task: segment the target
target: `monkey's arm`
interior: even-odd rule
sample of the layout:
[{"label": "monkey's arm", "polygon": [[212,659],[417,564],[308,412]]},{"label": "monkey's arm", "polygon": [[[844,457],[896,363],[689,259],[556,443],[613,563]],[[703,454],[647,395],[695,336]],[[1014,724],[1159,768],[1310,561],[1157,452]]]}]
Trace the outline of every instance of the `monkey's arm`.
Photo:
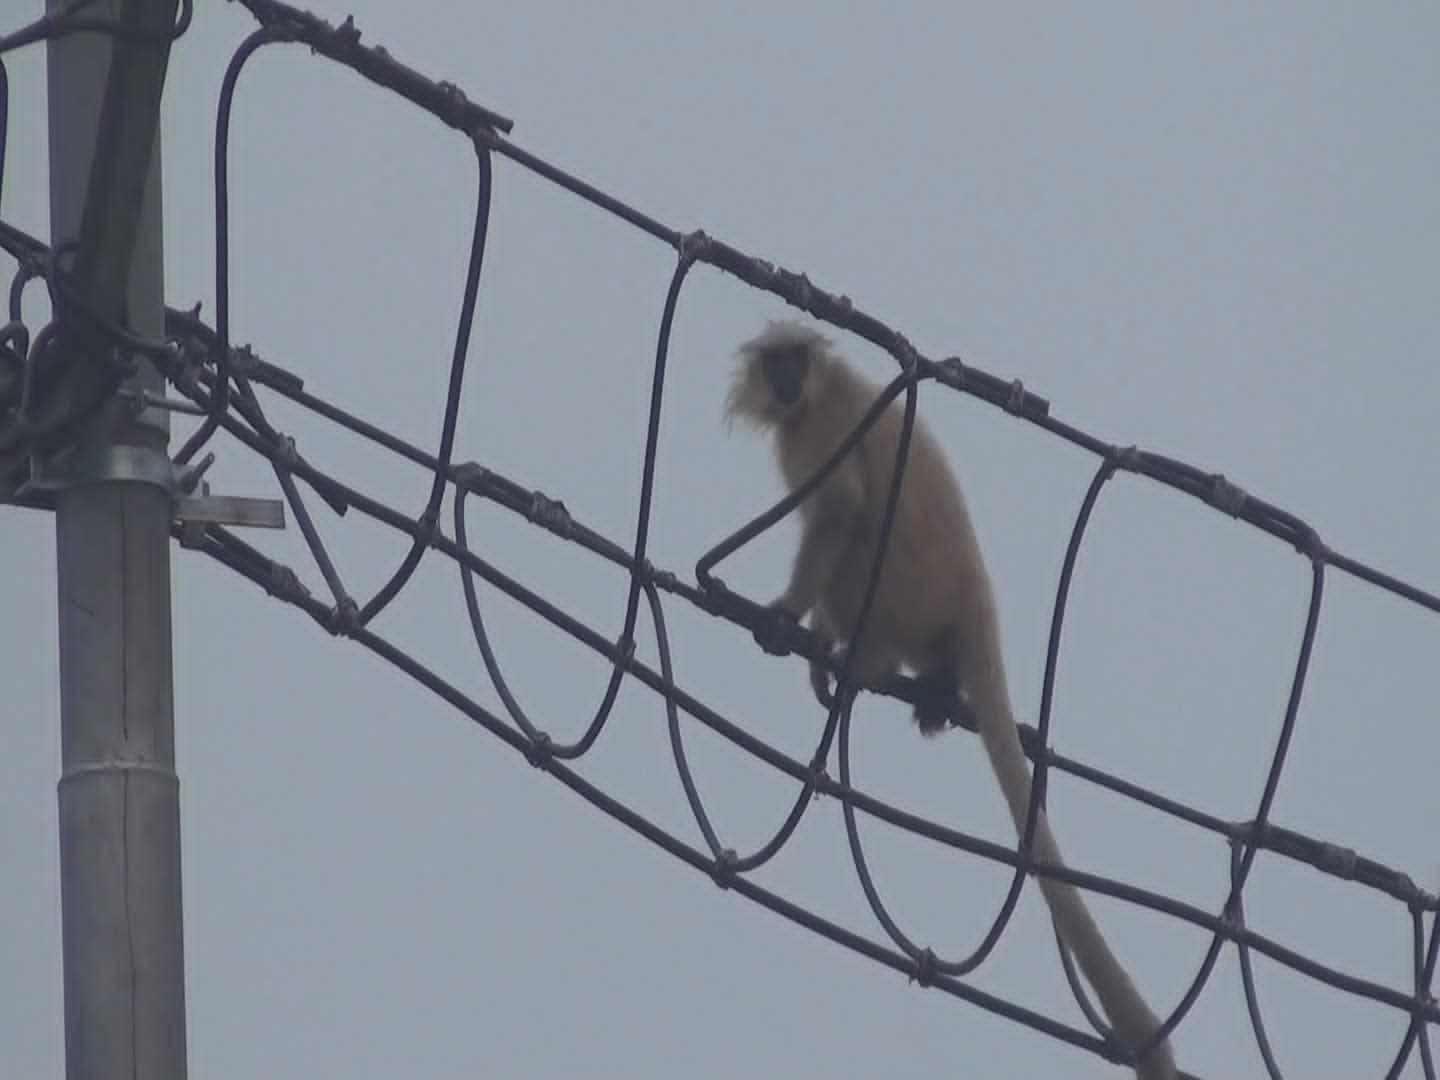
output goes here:
[{"label": "monkey's arm", "polygon": [[826,482],[812,496],[813,504],[807,508],[801,542],[793,563],[791,579],[784,593],[773,605],[797,619],[812,611],[826,586],[830,583],[854,537],[863,494],[858,467],[852,458],[842,463]]},{"label": "monkey's arm", "polygon": [[814,608],[823,589],[832,579],[850,542],[851,521],[848,517],[837,514],[818,512],[806,525],[793,566],[791,579],[784,593],[776,602],[776,606],[797,619],[802,618]]}]

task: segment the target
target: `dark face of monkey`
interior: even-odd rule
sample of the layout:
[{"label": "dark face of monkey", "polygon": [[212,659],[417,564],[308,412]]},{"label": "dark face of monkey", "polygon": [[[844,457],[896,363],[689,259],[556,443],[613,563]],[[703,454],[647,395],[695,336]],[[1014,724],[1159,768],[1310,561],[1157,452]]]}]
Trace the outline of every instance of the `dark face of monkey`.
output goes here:
[{"label": "dark face of monkey", "polygon": [[809,350],[803,346],[785,346],[765,351],[761,360],[763,372],[777,403],[787,410],[799,403],[802,397],[804,383],[811,361]]}]

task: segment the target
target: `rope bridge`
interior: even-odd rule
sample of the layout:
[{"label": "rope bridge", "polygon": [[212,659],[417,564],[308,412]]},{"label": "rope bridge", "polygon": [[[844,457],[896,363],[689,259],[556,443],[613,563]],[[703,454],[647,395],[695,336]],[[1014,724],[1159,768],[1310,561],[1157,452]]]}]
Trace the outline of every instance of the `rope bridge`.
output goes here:
[{"label": "rope bridge", "polygon": [[[240,0],[259,25],[237,48],[224,74],[215,130],[215,310],[213,324],[192,310],[167,309],[163,339],[147,339],[86,306],[69,256],[0,219],[0,246],[15,259],[7,322],[0,330],[0,498],[47,508],[45,491],[30,483],[40,463],[56,459],[143,359],[157,366],[177,394],[162,404],[199,421],[172,458],[176,468],[198,476],[210,459],[196,456],[220,439],[268,461],[313,560],[316,588],[223,525],[178,520],[171,531],[181,547],[203,554],[396,667],[595,807],[717,883],[819,935],[939,991],[1118,1064],[1132,1060],[1107,1029],[1062,948],[1060,954],[1072,991],[1093,1030],[1081,1030],[972,986],[966,979],[986,961],[1009,923],[1027,873],[1042,872],[1203,929],[1211,938],[1194,977],[1164,1020],[1163,1035],[1175,1031],[1206,987],[1224,948],[1234,947],[1254,1040],[1271,1078],[1283,1075],[1271,1049],[1251,965],[1255,952],[1338,991],[1384,1005],[1407,1019],[1387,1077],[1418,1060],[1428,1080],[1436,1077],[1430,1039],[1440,1019],[1432,985],[1440,946],[1439,899],[1395,868],[1273,822],[1270,813],[1295,725],[1329,575],[1341,573],[1439,614],[1440,598],[1327,546],[1307,522],[1212,473],[1166,456],[1104,440],[1056,418],[1046,398],[953,357],[933,360],[850,299],[698,231],[677,231],[518,146],[509,120],[366,44],[350,19],[339,26],[274,0]],[[814,635],[728,588],[715,571],[723,561],[793,510],[880,413],[903,395],[908,440],[920,387],[934,385],[970,395],[1093,455],[1097,465],[1069,539],[1055,598],[1037,724],[1021,728],[1035,770],[1032,816],[1055,769],[1219,837],[1230,849],[1228,893],[1214,912],[1110,878],[1035,862],[1029,854],[908,813],[851,784],[851,693],[840,696],[808,760],[782,753],[686,691],[673,677],[665,604],[687,604],[748,629],[767,652],[823,658]],[[295,43],[398,95],[455,130],[474,150],[476,195],[472,237],[436,450],[406,441],[309,389],[301,377],[234,343],[230,321],[227,173],[231,108],[245,64],[263,47]],[[1048,748],[1048,729],[1067,598],[1092,511],[1111,480],[1122,472],[1147,477],[1284,542],[1310,568],[1310,596],[1286,706],[1252,818],[1227,821]],[[672,248],[676,259],[658,330],[634,536],[623,544],[578,521],[559,498],[477,463],[454,460],[459,402],[480,283],[496,159],[535,174]],[[711,266],[888,352],[899,368],[875,406],[817,476],[702,554],[690,580],[646,558],[671,327],[686,277],[698,263]],[[1246,927],[1244,889],[1261,851],[1387,896],[1410,926],[1414,968],[1408,986],[1385,986],[1322,964]],[[945,959],[912,939],[891,915],[869,869],[858,826],[862,814],[962,853],[1014,868],[1009,891],[979,945],[969,955]],[[574,741],[559,742],[528,717],[508,685],[486,629],[477,578],[608,660],[611,674],[591,721]],[[624,626],[608,638],[496,567],[466,537],[472,499],[486,500],[627,573]],[[674,763],[702,842],[681,838],[582,776],[577,765],[602,737],[625,679],[637,680],[663,700]],[[504,713],[487,710],[373,628],[426,557],[449,560],[458,571],[476,644]],[[818,794],[837,800],[842,808],[854,868],[879,928],[869,934],[838,924],[757,883],[751,874],[783,850]],[[688,762],[682,714],[796,783],[794,805],[769,840],[750,852],[729,848],[713,824]],[[429,483],[422,511],[410,514],[369,495],[359,483],[309,461],[268,418],[267,406],[279,398],[299,406],[317,423],[337,425],[423,470]],[[408,551],[374,595],[353,595],[315,526],[309,507],[317,497],[339,514],[358,513],[408,538]],[[180,39],[192,19],[186,2],[173,28],[139,29],[89,17],[80,0],[0,39],[0,183],[3,188],[8,89],[2,57],[9,50],[79,30]],[[63,336],[80,327],[114,347],[85,368],[55,362]],[[45,288],[53,317],[32,334],[21,316],[22,298],[31,284]],[[657,666],[636,658],[635,633],[643,616],[659,644]],[[914,680],[897,676],[881,692],[914,702]]]}]

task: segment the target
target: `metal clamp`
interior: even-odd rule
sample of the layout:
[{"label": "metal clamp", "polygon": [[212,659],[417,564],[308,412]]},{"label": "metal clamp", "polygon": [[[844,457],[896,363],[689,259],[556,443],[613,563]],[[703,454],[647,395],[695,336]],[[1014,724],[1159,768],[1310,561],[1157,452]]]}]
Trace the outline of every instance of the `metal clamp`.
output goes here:
[{"label": "metal clamp", "polygon": [[104,446],[72,450],[48,461],[34,456],[30,460],[30,478],[21,485],[16,496],[42,495],[96,483],[117,481],[147,484],[161,489],[170,496],[175,508],[175,518],[184,523],[218,524],[246,527],[285,528],[284,505],[281,500],[211,495],[208,483],[201,478],[215,460],[212,453],[192,465],[177,465],[162,450],[114,443]]}]

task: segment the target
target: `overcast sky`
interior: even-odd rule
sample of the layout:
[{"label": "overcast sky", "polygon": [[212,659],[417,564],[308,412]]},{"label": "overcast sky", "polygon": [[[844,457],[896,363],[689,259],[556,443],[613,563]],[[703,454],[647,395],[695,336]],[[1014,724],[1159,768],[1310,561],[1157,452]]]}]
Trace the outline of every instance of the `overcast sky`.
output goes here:
[{"label": "overcast sky", "polygon": [[[353,12],[368,41],[515,120],[514,140],[681,229],[700,228],[850,296],[935,357],[953,354],[1048,397],[1056,415],[1107,438],[1184,458],[1306,518],[1332,546],[1438,590],[1440,330],[1440,10],[1424,4],[1147,5],[466,3],[314,2],[333,22]],[[190,1072],[193,1077],[956,1076],[1112,1078],[1124,1071],[848,953],[716,886],[596,811],[407,678],[200,555],[175,551],[173,593]],[[463,136],[293,44],[264,50],[242,75],[231,144],[233,334],[334,402],[422,444],[435,445],[474,205],[474,159]],[[1104,495],[1079,564],[1057,684],[1052,741],[1059,750],[1232,820],[1253,816],[1282,715],[1308,599],[1309,566],[1284,545],[1150,482],[1122,477]],[[658,317],[674,257],[666,247],[501,160],[456,451],[548,493],[612,539],[631,542]],[[1440,618],[1335,574],[1328,580],[1315,660],[1273,818],[1440,885],[1436,660]],[[7,1077],[60,1077],[63,1051],[55,786],[59,764],[53,524],[41,513],[0,511],[7,574],[0,623],[6,750],[0,757],[0,1054]],[[650,557],[690,580],[697,557],[780,494],[762,442],[719,421],[733,350],[784,305],[703,267],[681,297],[666,390]],[[921,405],[961,473],[998,592],[1016,710],[1034,719],[1059,561],[1094,459],[976,400],[930,387]],[[239,5],[202,4],[170,62],[163,127],[167,300],[214,310],[212,140],[219,79],[252,21]],[[1403,990],[1410,975],[1409,916],[1398,903],[1263,855],[1246,893],[1251,926],[1309,957]],[[1228,884],[1225,844],[1063,776],[1051,777],[1051,811],[1069,861],[1218,911]],[[964,733],[922,743],[898,704],[869,697],[856,707],[856,783],[913,811],[1009,844],[1012,830],[978,744]],[[799,661],[761,654],[745,632],[672,601],[666,607],[679,682],[760,736],[807,758],[822,724]],[[1403,1017],[1256,958],[1261,1000],[1275,1053],[1289,1077],[1382,1077],[1403,1035]],[[1005,892],[1005,870],[869,824],[863,832],[881,890],[909,934],[951,958],[974,948]],[[562,740],[581,732],[597,705],[609,666],[490,590],[481,591],[503,666],[529,713]],[[494,507],[474,507],[471,541],[501,567],[609,635],[621,626],[625,578]],[[585,775],[698,845],[654,694],[627,683]],[[453,567],[433,555],[376,627],[493,708]],[[767,839],[795,796],[792,784],[690,723],[685,728],[697,779],[725,842],[744,853]],[[879,935],[850,865],[838,804],[821,800],[760,882],[869,935]],[[1039,890],[1029,885],[1004,941],[974,984],[1084,1029],[1060,971]],[[1200,930],[1101,897],[1096,916],[1157,1010],[1173,1008],[1209,942]],[[9,56],[12,120],[1,215],[48,236],[43,49]],[[1174,1042],[1182,1065],[1210,1079],[1263,1076],[1230,949]],[[309,458],[413,514],[424,504],[425,475],[278,404],[272,415]],[[350,591],[368,597],[405,553],[401,537],[316,509]],[[728,584],[763,602],[780,590],[796,533],[787,522],[721,569]],[[211,484],[222,494],[275,495],[273,476],[234,442],[220,441]],[[283,535],[250,536],[323,592],[294,525]],[[879,351],[840,335],[838,345],[876,378],[890,373]]]}]

